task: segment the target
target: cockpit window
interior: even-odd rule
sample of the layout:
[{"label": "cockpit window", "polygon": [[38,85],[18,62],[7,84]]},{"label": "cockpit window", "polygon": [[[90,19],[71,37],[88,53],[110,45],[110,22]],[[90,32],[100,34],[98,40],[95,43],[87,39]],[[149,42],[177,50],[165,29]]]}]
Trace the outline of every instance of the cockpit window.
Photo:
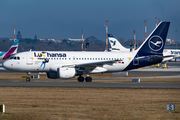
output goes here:
[{"label": "cockpit window", "polygon": [[18,57],[15,56],[12,56],[10,59],[20,60],[20,57],[16,56]]}]

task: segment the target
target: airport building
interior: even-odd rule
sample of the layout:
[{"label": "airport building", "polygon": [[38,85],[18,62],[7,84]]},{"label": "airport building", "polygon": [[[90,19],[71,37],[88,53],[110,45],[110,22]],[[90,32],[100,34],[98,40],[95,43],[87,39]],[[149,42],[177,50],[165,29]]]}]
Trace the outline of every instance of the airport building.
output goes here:
[{"label": "airport building", "polygon": [[[79,42],[83,40],[81,39],[76,39],[68,38],[68,40],[73,41]],[[84,38],[83,41],[85,40]]]},{"label": "airport building", "polygon": [[167,37],[166,42],[166,44],[169,44],[167,45],[171,44],[175,44],[175,40],[173,39],[168,39]]}]

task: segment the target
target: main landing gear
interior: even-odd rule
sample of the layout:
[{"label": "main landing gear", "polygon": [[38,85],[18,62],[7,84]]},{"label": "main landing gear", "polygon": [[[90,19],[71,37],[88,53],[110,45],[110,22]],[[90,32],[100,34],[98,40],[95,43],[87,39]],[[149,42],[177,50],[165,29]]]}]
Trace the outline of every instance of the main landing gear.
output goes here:
[{"label": "main landing gear", "polygon": [[[89,76],[88,75],[85,79],[86,82],[92,82],[92,78]],[[79,81],[77,82],[84,82],[84,77],[80,76],[79,76],[77,80]]]}]

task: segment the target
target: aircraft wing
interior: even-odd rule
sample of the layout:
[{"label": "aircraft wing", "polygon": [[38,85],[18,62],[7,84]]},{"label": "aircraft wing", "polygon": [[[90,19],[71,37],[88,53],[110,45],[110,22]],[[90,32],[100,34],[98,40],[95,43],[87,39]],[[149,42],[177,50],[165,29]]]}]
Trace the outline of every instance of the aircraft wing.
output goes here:
[{"label": "aircraft wing", "polygon": [[110,60],[110,61],[96,62],[89,63],[77,64],[76,67],[94,67],[101,66],[105,64],[112,64],[118,61],[121,61],[119,60]]},{"label": "aircraft wing", "polygon": [[87,67],[90,68],[88,67],[92,68],[105,65],[106,64],[112,64],[118,61],[123,61],[121,60],[111,60],[107,61],[96,62],[86,63],[79,64],[69,65],[65,65],[61,67],[84,67],[85,68]]},{"label": "aircraft wing", "polygon": [[65,65],[61,67],[71,67],[76,68],[76,70],[81,72],[89,74],[91,72],[105,72],[108,70],[104,68],[103,69],[103,65],[109,65],[107,64],[113,65],[111,64],[115,63],[119,61],[123,61],[121,60],[111,60],[107,61],[96,62],[86,63],[79,64],[69,65]]}]

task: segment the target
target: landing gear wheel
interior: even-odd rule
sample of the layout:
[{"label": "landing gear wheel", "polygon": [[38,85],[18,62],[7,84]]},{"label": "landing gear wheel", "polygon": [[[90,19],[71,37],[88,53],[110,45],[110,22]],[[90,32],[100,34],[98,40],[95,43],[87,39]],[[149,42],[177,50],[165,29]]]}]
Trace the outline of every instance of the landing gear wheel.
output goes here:
[{"label": "landing gear wheel", "polygon": [[26,82],[30,82],[31,72],[27,72],[27,75]]},{"label": "landing gear wheel", "polygon": [[90,77],[86,77],[85,80],[87,82],[92,82],[92,78]]},{"label": "landing gear wheel", "polygon": [[28,76],[26,79],[26,82],[30,82],[30,78]]},{"label": "landing gear wheel", "polygon": [[84,82],[84,77],[80,76],[78,78],[78,82]]}]

